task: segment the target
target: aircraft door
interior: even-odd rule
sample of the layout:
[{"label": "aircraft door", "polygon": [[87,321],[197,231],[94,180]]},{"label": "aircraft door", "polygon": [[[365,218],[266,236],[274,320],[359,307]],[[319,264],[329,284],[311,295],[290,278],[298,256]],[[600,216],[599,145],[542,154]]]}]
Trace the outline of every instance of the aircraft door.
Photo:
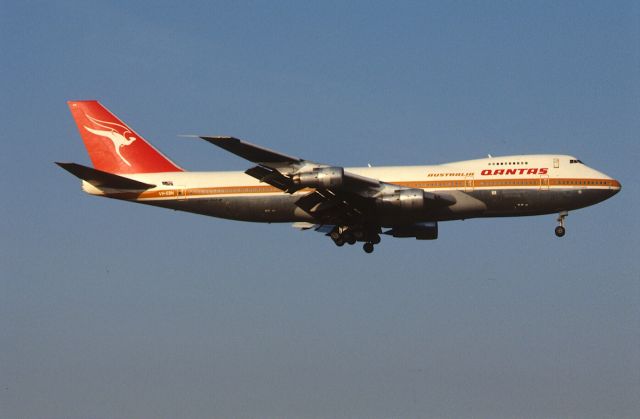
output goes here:
[{"label": "aircraft door", "polygon": [[464,191],[467,192],[472,192],[474,188],[474,177],[473,175],[469,175],[465,177],[464,186]]},{"label": "aircraft door", "polygon": [[548,191],[549,189],[549,176],[547,175],[541,175],[540,178],[540,190],[544,191]]},{"label": "aircraft door", "polygon": [[187,190],[185,186],[183,185],[176,185],[176,196],[177,200],[181,201],[187,199]]}]

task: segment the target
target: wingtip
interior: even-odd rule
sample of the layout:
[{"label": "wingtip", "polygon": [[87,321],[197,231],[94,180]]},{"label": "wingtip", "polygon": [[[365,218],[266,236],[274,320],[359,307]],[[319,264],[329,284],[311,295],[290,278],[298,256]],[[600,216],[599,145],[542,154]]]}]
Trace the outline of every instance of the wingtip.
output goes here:
[{"label": "wingtip", "polygon": [[208,141],[239,141],[241,140],[237,138],[232,136],[198,136],[201,138]]}]

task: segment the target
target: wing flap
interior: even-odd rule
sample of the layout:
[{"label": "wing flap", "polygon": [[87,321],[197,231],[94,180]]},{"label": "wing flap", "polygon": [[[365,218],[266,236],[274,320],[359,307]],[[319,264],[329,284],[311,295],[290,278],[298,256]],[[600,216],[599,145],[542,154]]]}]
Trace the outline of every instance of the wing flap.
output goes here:
[{"label": "wing flap", "polygon": [[245,173],[257,179],[261,182],[267,183],[281,190],[286,191],[291,191],[294,186],[290,178],[283,175],[276,170],[263,166],[259,165],[251,168],[245,171]]},{"label": "wing flap", "polygon": [[326,197],[319,192],[315,191],[301,197],[301,198],[296,201],[296,205],[300,208],[309,213],[312,214],[317,207],[323,202],[327,202]]},{"label": "wing flap", "polygon": [[297,222],[292,224],[292,227],[297,229],[301,231],[311,230],[312,229],[317,232],[328,235],[335,229],[336,225],[326,224],[316,224],[305,222]]}]

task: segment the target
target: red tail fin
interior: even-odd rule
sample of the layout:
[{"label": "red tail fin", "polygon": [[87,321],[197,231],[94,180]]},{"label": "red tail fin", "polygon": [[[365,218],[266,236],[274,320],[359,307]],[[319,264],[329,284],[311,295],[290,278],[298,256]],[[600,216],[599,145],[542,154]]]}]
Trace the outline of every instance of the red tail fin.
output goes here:
[{"label": "red tail fin", "polygon": [[68,104],[81,136],[95,168],[102,171],[125,174],[134,173],[165,172],[184,171],[156,149],[144,139],[120,120],[97,101],[69,101]]}]

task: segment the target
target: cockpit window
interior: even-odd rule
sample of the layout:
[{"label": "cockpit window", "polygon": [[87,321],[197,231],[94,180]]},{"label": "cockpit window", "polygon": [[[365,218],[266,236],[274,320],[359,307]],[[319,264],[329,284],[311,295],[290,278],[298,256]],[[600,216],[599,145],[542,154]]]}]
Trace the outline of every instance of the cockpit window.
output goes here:
[{"label": "cockpit window", "polygon": [[571,159],[570,162],[570,164],[574,164],[578,163],[580,164],[584,164],[581,160],[575,159]]}]

